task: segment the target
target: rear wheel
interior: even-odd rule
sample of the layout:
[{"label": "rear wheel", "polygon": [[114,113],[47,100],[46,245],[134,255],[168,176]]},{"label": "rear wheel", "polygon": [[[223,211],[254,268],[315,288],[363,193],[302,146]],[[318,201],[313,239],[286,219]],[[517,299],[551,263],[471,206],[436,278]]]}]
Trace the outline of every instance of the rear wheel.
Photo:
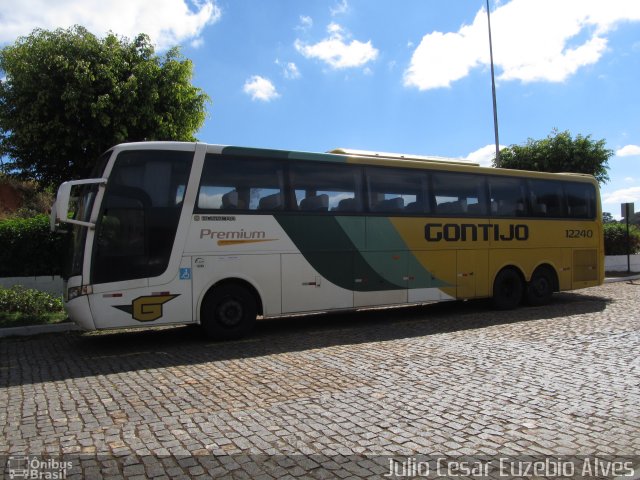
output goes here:
[{"label": "rear wheel", "polygon": [[257,310],[257,303],[254,294],[247,288],[241,285],[233,284],[227,284],[216,287],[207,293],[203,301],[201,311],[201,323],[207,335],[211,338],[224,340],[240,338],[249,334],[253,328],[256,320]]},{"label": "rear wheel", "polygon": [[535,270],[528,285],[527,285],[526,298],[528,305],[537,306],[548,304],[551,299],[554,289],[554,279],[553,274],[548,268],[542,267]]},{"label": "rear wheel", "polygon": [[515,269],[511,268],[505,268],[499,272],[495,279],[493,289],[493,296],[492,301],[495,308],[502,310],[507,310],[516,308],[521,302],[524,288],[521,277]]}]

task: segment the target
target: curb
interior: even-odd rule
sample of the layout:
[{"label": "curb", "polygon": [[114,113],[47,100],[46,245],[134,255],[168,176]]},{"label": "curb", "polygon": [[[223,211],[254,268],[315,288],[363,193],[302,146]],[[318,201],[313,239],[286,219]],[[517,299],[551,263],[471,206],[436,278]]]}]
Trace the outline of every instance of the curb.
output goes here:
[{"label": "curb", "polygon": [[28,336],[49,333],[56,333],[81,330],[78,326],[70,322],[65,322],[63,323],[48,325],[36,325],[5,328],[0,328],[0,338],[18,336]]},{"label": "curb", "polygon": [[627,281],[640,280],[640,274],[635,274],[635,275],[619,277],[606,277],[604,281],[605,285],[607,283],[611,283],[622,282]]}]

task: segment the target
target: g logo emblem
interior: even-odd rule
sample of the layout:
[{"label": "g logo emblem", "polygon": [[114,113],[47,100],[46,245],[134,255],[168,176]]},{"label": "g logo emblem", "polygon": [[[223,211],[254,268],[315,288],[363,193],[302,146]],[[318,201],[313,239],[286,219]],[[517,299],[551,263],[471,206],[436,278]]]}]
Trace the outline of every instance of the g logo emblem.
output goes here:
[{"label": "g logo emblem", "polygon": [[141,296],[132,301],[131,305],[113,306],[132,315],[132,318],[141,322],[148,322],[156,320],[163,316],[163,305],[179,295],[166,294],[168,295],[163,295]]}]

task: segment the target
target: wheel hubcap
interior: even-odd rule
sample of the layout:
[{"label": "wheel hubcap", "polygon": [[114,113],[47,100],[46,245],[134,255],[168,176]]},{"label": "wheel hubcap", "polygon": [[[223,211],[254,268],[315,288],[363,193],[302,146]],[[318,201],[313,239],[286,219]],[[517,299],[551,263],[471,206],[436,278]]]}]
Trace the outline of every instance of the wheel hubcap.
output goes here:
[{"label": "wheel hubcap", "polygon": [[243,311],[242,304],[238,301],[234,299],[228,299],[222,302],[217,310],[217,316],[220,323],[224,325],[229,327],[234,326],[240,323],[243,315]]},{"label": "wheel hubcap", "polygon": [[544,296],[546,293],[548,289],[548,282],[543,278],[539,278],[533,285],[534,289],[534,293],[538,296]]}]

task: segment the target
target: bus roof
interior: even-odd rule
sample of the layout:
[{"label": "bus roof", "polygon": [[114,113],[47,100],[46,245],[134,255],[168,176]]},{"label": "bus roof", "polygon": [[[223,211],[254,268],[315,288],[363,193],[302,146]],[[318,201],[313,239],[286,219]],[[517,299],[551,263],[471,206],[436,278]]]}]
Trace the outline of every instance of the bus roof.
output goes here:
[{"label": "bus roof", "polygon": [[[450,167],[455,170],[473,173],[479,173],[509,176],[519,176],[531,178],[539,178],[558,179],[559,175],[571,177],[576,180],[590,182],[598,186],[597,182],[592,175],[579,173],[565,172],[559,172],[555,173],[490,167],[485,167],[477,163],[456,159],[443,157],[371,151],[354,149],[337,148],[324,153],[233,146],[203,143],[209,152],[239,156],[248,155],[259,157],[267,157],[313,161],[348,162],[363,164],[391,166],[402,166],[419,169],[426,167],[441,170],[446,170]],[[196,142],[156,141],[145,141],[119,144],[110,149],[126,150],[147,148],[156,149],[166,148],[180,150],[192,150],[196,148]]]},{"label": "bus roof", "polygon": [[473,166],[479,166],[481,164],[462,160],[436,156],[427,156],[408,154],[384,152],[380,152],[354,149],[337,148],[326,152],[333,154],[340,154],[350,156],[391,159],[398,160],[409,160],[427,162]]}]

